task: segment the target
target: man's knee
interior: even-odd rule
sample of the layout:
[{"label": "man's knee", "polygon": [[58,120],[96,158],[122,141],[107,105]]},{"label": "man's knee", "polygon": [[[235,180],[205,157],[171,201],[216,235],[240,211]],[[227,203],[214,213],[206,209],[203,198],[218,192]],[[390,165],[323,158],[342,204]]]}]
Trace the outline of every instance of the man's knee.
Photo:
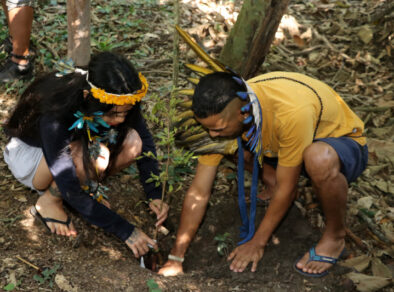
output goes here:
[{"label": "man's knee", "polygon": [[339,174],[340,170],[340,163],[339,158],[335,150],[329,144],[322,142],[315,142],[306,148],[303,154],[304,163],[306,171],[311,179],[315,182],[325,181],[334,178]]},{"label": "man's knee", "polygon": [[136,159],[137,157],[141,155],[142,150],[142,146],[143,144],[141,139],[137,132],[133,130],[128,133],[123,145],[122,155],[124,160],[128,161],[132,161]]}]

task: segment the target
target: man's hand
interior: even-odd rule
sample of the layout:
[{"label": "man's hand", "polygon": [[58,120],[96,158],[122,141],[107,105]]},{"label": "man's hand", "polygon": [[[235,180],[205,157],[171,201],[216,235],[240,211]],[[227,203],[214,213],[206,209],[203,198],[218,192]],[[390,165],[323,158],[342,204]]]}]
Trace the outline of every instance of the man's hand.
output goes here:
[{"label": "man's hand", "polygon": [[165,276],[175,276],[181,274],[183,274],[183,270],[182,263],[177,261],[169,260],[165,263],[165,264],[158,272],[158,274]]},{"label": "man's hand", "polygon": [[156,227],[160,226],[166,219],[168,215],[169,206],[166,203],[159,199],[154,199],[156,200],[152,200],[149,204],[149,208],[150,207],[152,211],[156,213],[157,217]]},{"label": "man's hand", "polygon": [[254,272],[256,271],[257,265],[263,255],[264,251],[264,247],[257,244],[252,240],[241,245],[235,249],[233,251],[227,258],[228,261],[233,260],[230,266],[230,270],[237,272],[243,272],[250,262],[252,262],[252,266],[251,271]]},{"label": "man's hand", "polygon": [[154,240],[149,237],[143,232],[139,229],[135,228],[131,235],[130,235],[125,242],[128,246],[133,252],[135,257],[138,258],[142,256],[149,251],[149,244],[153,249],[157,250],[157,246]]}]

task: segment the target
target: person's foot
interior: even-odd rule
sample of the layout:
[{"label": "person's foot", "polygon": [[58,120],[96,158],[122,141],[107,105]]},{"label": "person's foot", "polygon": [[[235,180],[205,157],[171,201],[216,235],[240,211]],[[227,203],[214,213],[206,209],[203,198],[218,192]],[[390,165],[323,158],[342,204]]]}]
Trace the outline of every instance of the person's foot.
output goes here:
[{"label": "person's foot", "polygon": [[25,65],[21,65],[14,62],[9,58],[4,65],[0,70],[0,82],[11,82],[15,80],[24,80],[29,79],[32,77],[33,69],[31,62],[30,62]]},{"label": "person's foot", "polygon": [[257,196],[258,199],[262,201],[266,201],[269,202],[272,198],[274,194],[274,191],[270,188],[266,188],[260,192]]},{"label": "person's foot", "polygon": [[[317,255],[324,257],[324,256],[336,259],[340,257],[341,254],[345,247],[345,240],[342,238],[337,240],[329,239],[323,240],[323,237],[317,245],[315,249]],[[308,251],[298,262],[296,265],[297,268],[305,273],[312,274],[321,274],[323,273],[333,266],[333,264],[319,261],[309,261],[310,254]]]},{"label": "person's foot", "polygon": [[[65,222],[67,221],[68,217],[63,208],[63,203],[61,198],[55,197],[45,192],[37,201],[36,206],[35,204],[36,209],[40,214],[43,218],[50,218]],[[54,222],[49,222],[49,220],[46,224],[50,231],[59,235],[70,236],[76,236],[77,233],[72,222],[68,225]]]}]

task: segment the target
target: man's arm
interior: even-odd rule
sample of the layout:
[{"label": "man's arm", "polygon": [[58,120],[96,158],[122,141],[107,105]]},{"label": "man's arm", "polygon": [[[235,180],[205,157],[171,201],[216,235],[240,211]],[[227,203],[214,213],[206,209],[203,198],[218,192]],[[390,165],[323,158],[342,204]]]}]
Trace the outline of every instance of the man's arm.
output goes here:
[{"label": "man's arm", "polygon": [[[216,174],[217,166],[210,166],[199,163],[197,167],[196,174],[186,194],[182,210],[180,222],[175,243],[171,251],[171,255],[181,258],[183,258],[201,222],[206,210],[211,193],[212,187]],[[158,273],[167,276],[172,276],[183,272],[182,267],[182,263],[172,260],[168,260],[164,267]]]},{"label": "man's arm", "polygon": [[242,272],[250,262],[253,262],[251,272],[256,271],[258,261],[262,258],[265,247],[273,232],[285,215],[294,199],[295,192],[299,175],[300,174],[301,166],[291,167],[285,167],[278,165],[276,172],[276,179],[277,181],[274,194],[266,213],[262,221],[253,238],[248,242],[238,247],[229,255],[228,260],[233,260],[229,268],[235,272]]}]

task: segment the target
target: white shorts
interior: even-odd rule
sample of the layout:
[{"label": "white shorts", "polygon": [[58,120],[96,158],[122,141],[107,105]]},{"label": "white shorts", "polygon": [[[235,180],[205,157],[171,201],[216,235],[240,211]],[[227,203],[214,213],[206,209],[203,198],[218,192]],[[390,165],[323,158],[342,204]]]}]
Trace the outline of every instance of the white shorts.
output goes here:
[{"label": "white shorts", "polygon": [[20,7],[27,6],[33,7],[33,0],[6,0],[6,5],[8,9],[9,10]]},{"label": "white shorts", "polygon": [[20,182],[33,190],[37,190],[33,186],[33,179],[43,155],[42,149],[38,147],[34,147],[29,145],[25,143],[21,140],[15,137],[14,136],[6,146],[3,153],[4,159],[15,178]]}]

